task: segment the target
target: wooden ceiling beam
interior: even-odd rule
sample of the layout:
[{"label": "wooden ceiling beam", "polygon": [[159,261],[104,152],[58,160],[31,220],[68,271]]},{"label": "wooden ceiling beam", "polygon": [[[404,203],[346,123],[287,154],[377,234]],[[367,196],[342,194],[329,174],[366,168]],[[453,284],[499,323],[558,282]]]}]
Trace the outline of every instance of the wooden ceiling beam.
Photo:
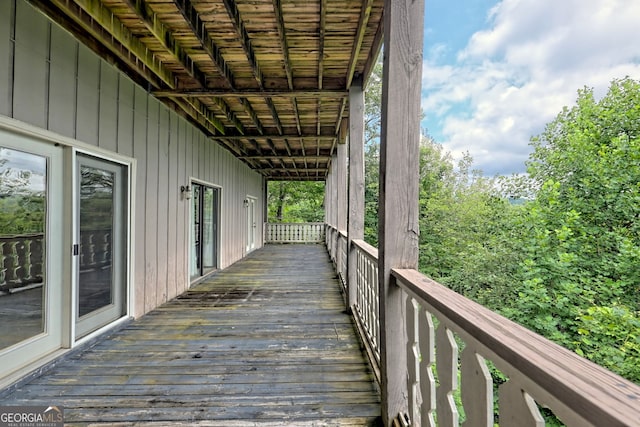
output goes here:
[{"label": "wooden ceiling beam", "polygon": [[285,156],[287,155],[279,156],[272,156],[252,155],[247,156],[240,156],[239,158],[243,159],[261,161],[278,160],[282,159],[284,160],[297,161],[314,160],[327,161],[331,158],[328,155],[324,156],[305,156],[303,155],[299,156],[295,155]]},{"label": "wooden ceiling beam", "polygon": [[284,90],[245,90],[235,90],[231,91],[202,89],[204,90],[157,90],[152,92],[152,95],[160,98],[164,97],[179,98],[197,98],[201,97],[224,98],[261,98],[272,97],[295,98],[299,99],[346,98],[349,92],[345,90]]},{"label": "wooden ceiling beam", "polygon": [[190,0],[174,0],[176,7],[190,27],[203,48],[219,71],[227,85],[231,88],[235,88],[234,78],[232,72],[224,59],[220,50],[211,38],[206,29],[205,25],[197,11]]},{"label": "wooden ceiling beam", "polygon": [[[189,116],[194,120],[205,130],[211,135],[215,135],[216,131],[211,112],[207,109],[199,110],[192,105],[187,103],[182,100],[175,100],[174,102]],[[236,157],[246,157],[248,153],[241,147],[232,140],[220,140],[220,142],[232,152]],[[256,166],[254,162],[249,159],[244,159],[245,163],[252,167]]]},{"label": "wooden ceiling beam", "polygon": [[[261,170],[268,174],[271,173],[282,173],[291,172],[291,168],[262,168]],[[325,172],[325,168],[321,168],[317,169],[304,169],[300,170],[301,172],[312,173],[321,172]]]},{"label": "wooden ceiling beam", "polygon": [[363,87],[367,86],[369,79],[372,73],[381,50],[383,42],[384,28],[384,19],[381,19],[379,23],[378,28],[374,36],[374,38],[371,51],[363,70],[362,76],[363,80]]},{"label": "wooden ceiling beam", "polygon": [[241,18],[236,2],[233,0],[223,0],[224,5],[231,20],[239,36],[240,42],[247,58],[253,74],[261,89],[264,88],[263,76],[256,58],[249,35]]},{"label": "wooden ceiling beam", "polygon": [[[199,69],[197,65],[174,38],[170,31],[166,30],[157,15],[146,5],[144,0],[125,0],[136,12],[138,16],[152,34],[169,53],[180,63],[183,68],[201,87],[206,88],[208,76]],[[224,100],[219,99],[215,99],[214,104],[234,126],[239,132],[244,133],[244,127],[233,111],[229,107]],[[195,18],[199,19],[199,15]],[[219,64],[215,64],[220,68]]]},{"label": "wooden ceiling beam", "polygon": [[[324,85],[324,79],[323,75],[324,67],[324,56],[325,34],[326,18],[327,0],[320,0],[320,18],[319,39],[319,43],[318,50],[319,48],[318,71],[318,80],[317,84],[318,90],[322,90]],[[316,118],[317,124],[317,135],[320,135],[322,125],[321,121],[322,99],[318,99],[317,102]],[[320,141],[318,138],[317,143],[317,149],[320,150]],[[319,163],[316,159],[316,168],[319,168]],[[319,172],[315,175],[319,176]]]},{"label": "wooden ceiling beam", "polygon": [[[175,60],[180,63],[182,67],[201,87],[205,88],[207,84],[207,75],[200,70],[197,65],[175,39],[170,31],[161,21],[155,12],[148,6],[144,0],[123,0],[136,14],[143,23],[147,29],[154,37]],[[235,127],[239,132],[244,133],[244,128],[242,124],[224,101],[217,98],[214,102],[216,106]],[[220,132],[225,133],[224,125],[217,119],[213,118],[213,121],[208,118],[216,127]],[[192,101],[188,101],[193,107],[199,110],[202,108],[200,104]]]},{"label": "wooden ceiling beam", "polygon": [[[28,0],[30,4],[37,8],[54,22],[77,38],[80,42],[128,75],[135,83],[141,86],[155,88],[161,87],[165,84],[156,74],[146,67],[123,45],[111,37],[107,30],[98,24],[77,5],[63,3],[67,9],[63,9],[50,0]],[[111,44],[105,44],[106,39],[110,40]]]},{"label": "wooden ceiling beam", "polygon": [[[86,31],[133,68],[142,72],[147,69],[157,76],[161,81],[171,89],[175,89],[175,77],[173,73],[162,66],[161,62],[155,56],[138,38],[134,36],[120,20],[98,0],[76,0],[72,2],[65,0],[50,0],[51,3],[62,10]],[[149,83],[159,88],[160,84],[150,78]],[[113,40],[117,41],[126,51],[120,49],[114,45]]]},{"label": "wooden ceiling beam", "polygon": [[[281,0],[273,0],[275,14],[281,48],[283,52],[284,67],[288,85],[290,91],[293,91],[294,87],[293,82],[293,72],[289,56],[289,50],[285,27],[284,26],[284,21]],[[298,133],[301,133],[301,124],[298,104],[295,95],[292,100],[291,100]]]},{"label": "wooden ceiling beam", "polygon": [[335,140],[337,137],[334,135],[319,136],[315,135],[265,135],[254,134],[250,135],[213,135],[212,138],[221,140],[234,141],[252,139],[258,140],[262,140],[283,141],[287,139],[308,140],[318,140],[316,139],[331,141]]},{"label": "wooden ceiling beam", "polygon": [[319,43],[318,50],[319,48],[318,67],[318,82],[317,86],[320,91],[323,87],[324,58],[325,37],[326,17],[327,4],[327,0],[320,0],[320,14],[319,37]]},{"label": "wooden ceiling beam", "polygon": [[274,176],[265,175],[267,181],[275,182],[280,181],[316,181],[320,182],[325,180],[324,176],[321,177],[317,176],[305,176],[303,175],[296,177]]},{"label": "wooden ceiling beam", "polygon": [[282,6],[281,0],[273,0],[273,4],[280,43],[283,53],[283,59],[285,71],[289,89],[292,90],[294,86],[293,81],[293,73],[289,56],[289,48],[285,30]]},{"label": "wooden ceiling beam", "polygon": [[351,85],[355,74],[355,70],[361,50],[364,38],[369,21],[373,4],[373,0],[365,0],[362,5],[361,11],[355,38],[353,45],[346,77],[347,81],[346,88],[348,89]]},{"label": "wooden ceiling beam", "polygon": [[[254,76],[259,85],[260,90],[264,90],[264,83],[263,76],[256,58],[255,52],[253,49],[250,37],[242,20],[237,5],[234,0],[223,0],[227,12],[237,32],[242,46]],[[269,97],[265,97],[265,101],[271,113],[273,118],[281,132],[282,125],[273,101]],[[246,105],[251,105],[247,99]],[[255,119],[257,120],[257,115]]]}]

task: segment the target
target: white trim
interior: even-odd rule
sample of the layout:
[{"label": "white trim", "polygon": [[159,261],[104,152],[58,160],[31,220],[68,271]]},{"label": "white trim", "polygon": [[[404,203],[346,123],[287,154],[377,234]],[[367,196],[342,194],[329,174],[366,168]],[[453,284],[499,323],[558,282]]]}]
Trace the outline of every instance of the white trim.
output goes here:
[{"label": "white trim", "polygon": [[[216,242],[217,240],[216,257],[217,269],[222,269],[222,252],[223,244],[222,240],[223,218],[224,190],[223,186],[190,176],[188,178],[188,184],[191,189],[194,184],[210,187],[218,190],[218,194],[217,217],[219,225],[216,231]],[[181,198],[179,199],[188,203],[186,222],[186,254],[187,258],[186,281],[188,288],[197,283],[204,277],[211,273],[211,272],[193,279],[191,273],[192,239],[191,230],[192,232],[193,210],[192,201]]]},{"label": "white trim", "polygon": [[125,164],[136,161],[135,159],[121,154],[106,150],[102,148],[84,142],[60,135],[51,131],[34,126],[18,120],[0,115],[0,129],[5,129],[21,135],[36,139],[45,142],[57,144],[67,147],[73,147],[81,151],[91,155],[104,158],[114,162]]},{"label": "white trim", "polygon": [[13,376],[13,372],[22,371],[24,367],[36,363],[42,357],[61,348],[63,344],[65,325],[64,300],[65,278],[64,244],[65,230],[63,226],[66,210],[64,202],[64,153],[62,149],[14,130],[10,127],[0,127],[3,135],[2,145],[8,149],[15,150],[46,159],[46,185],[45,250],[46,262],[43,266],[46,279],[43,294],[42,318],[44,322],[43,331],[18,343],[0,349],[0,377]]},{"label": "white trim", "polygon": [[[245,252],[245,256],[257,249],[257,240],[256,236],[257,222],[256,206],[258,205],[258,197],[247,194],[245,196],[245,200],[252,200],[253,218],[253,223],[254,224],[250,224],[249,217],[249,205],[245,206],[246,211],[245,214],[246,227],[245,229],[246,233]],[[250,240],[250,236],[253,232],[253,241],[251,246]]]},{"label": "white trim", "polygon": [[[62,324],[62,348],[76,347],[90,337],[94,337],[127,319],[133,317],[135,310],[134,274],[135,258],[135,180],[137,168],[137,159],[104,149],[12,118],[0,115],[0,129],[41,142],[69,148],[62,154],[64,171],[61,177],[63,181],[64,206],[63,211],[64,220],[62,225],[64,250],[63,254],[63,275],[65,282],[71,284],[71,290],[63,285]],[[76,211],[69,210],[77,191],[75,179],[68,179],[77,175],[75,160],[78,152],[127,166],[127,204],[128,214],[124,225],[127,231],[128,241],[125,249],[127,258],[126,273],[126,289],[125,293],[128,300],[126,306],[126,314],[117,320],[93,332],[79,340],[75,340],[75,276],[73,268],[72,244],[76,241],[74,234],[77,224]],[[38,366],[40,361],[36,361],[33,366]]]}]

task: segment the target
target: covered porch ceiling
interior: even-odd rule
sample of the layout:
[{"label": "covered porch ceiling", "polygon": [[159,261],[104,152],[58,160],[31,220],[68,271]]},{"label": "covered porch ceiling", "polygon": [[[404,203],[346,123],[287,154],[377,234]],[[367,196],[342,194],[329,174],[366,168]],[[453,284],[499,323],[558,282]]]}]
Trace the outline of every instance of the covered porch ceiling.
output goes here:
[{"label": "covered porch ceiling", "polygon": [[270,180],[325,180],[337,144],[344,138],[348,116],[348,90],[354,82],[367,81],[382,42],[383,0],[29,0],[35,5],[108,61],[116,65],[161,100],[199,126],[216,143],[223,145],[237,157]]}]

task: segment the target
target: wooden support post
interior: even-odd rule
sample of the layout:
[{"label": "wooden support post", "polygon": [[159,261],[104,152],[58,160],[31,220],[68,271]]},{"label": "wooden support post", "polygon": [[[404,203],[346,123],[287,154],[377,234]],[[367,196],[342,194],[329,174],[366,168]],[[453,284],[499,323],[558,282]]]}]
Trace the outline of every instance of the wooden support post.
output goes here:
[{"label": "wooden support post", "polygon": [[347,205],[347,143],[337,145],[337,166],[336,170],[337,174],[337,216],[338,214],[336,228],[340,231],[347,232],[347,214],[348,210]]},{"label": "wooden support post", "polygon": [[331,225],[338,230],[337,197],[338,193],[337,188],[338,185],[337,180],[337,166],[338,162],[337,158],[337,154],[333,154],[330,168],[331,184],[332,187],[330,195],[331,205]]},{"label": "wooden support post", "polygon": [[348,309],[356,304],[356,257],[351,243],[352,239],[364,239],[364,196],[365,190],[364,167],[364,98],[363,83],[361,78],[356,78],[349,91],[349,138],[348,208],[349,212],[348,221]]},{"label": "wooden support post", "polygon": [[380,166],[379,274],[380,298],[382,419],[388,427],[399,413],[407,413],[408,406],[406,338],[403,293],[390,276],[391,268],[418,268],[418,192],[421,84],[423,37],[424,0],[384,0],[384,47]]}]

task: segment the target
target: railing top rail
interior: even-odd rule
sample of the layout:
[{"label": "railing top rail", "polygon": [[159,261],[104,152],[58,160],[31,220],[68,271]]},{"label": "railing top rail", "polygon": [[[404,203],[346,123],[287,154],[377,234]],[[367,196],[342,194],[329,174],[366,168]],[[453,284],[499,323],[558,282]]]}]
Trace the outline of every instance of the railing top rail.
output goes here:
[{"label": "railing top rail", "polygon": [[473,340],[485,349],[485,356],[507,375],[515,375],[526,381],[527,390],[539,403],[546,404],[559,415],[566,410],[577,413],[592,425],[621,426],[637,425],[640,413],[640,387],[513,322],[437,283],[415,270],[403,269],[393,269],[392,273],[399,285],[420,302],[424,302],[451,322],[451,329],[465,340]]},{"label": "railing top rail", "polygon": [[352,244],[354,245],[373,261],[378,261],[378,249],[375,247],[367,243],[366,241],[358,239],[353,239]]},{"label": "railing top rail", "polygon": [[269,222],[266,224],[271,225],[290,225],[305,226],[309,225],[318,226],[323,226],[326,224],[322,222],[310,222],[302,223],[276,222]]},{"label": "railing top rail", "polygon": [[6,235],[0,235],[0,240],[2,240],[6,241],[19,239],[32,238],[43,237],[45,233],[39,232],[41,233],[26,233],[22,234]]}]

